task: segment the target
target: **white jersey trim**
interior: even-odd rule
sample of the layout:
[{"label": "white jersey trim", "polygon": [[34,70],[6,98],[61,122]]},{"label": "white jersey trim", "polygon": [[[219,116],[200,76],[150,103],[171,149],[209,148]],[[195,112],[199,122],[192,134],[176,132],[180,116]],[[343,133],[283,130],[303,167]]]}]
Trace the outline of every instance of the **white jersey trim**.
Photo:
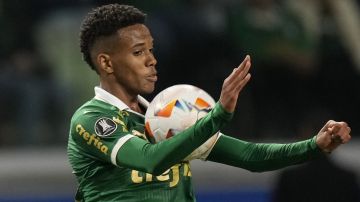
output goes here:
[{"label": "white jersey trim", "polygon": [[115,164],[113,165],[118,166],[116,160],[116,159],[118,152],[122,146],[123,146],[125,142],[126,142],[131,138],[136,136],[129,134],[125,136],[120,138],[115,145],[112,150],[111,155],[111,160],[112,164]]},{"label": "white jersey trim", "polygon": [[143,106],[147,109],[149,105],[149,101],[148,101],[143,97],[139,95],[138,94],[138,98],[137,98],[140,104]]},{"label": "white jersey trim", "polygon": [[217,137],[212,146],[205,152],[201,155],[199,159],[204,160],[202,161],[206,161],[207,158],[211,152],[213,148],[217,142],[221,135],[223,135],[220,131],[216,134],[217,136]]},{"label": "white jersey trim", "polygon": [[[103,89],[99,86],[95,86],[97,87],[94,87],[95,95],[95,99],[100,100],[107,103],[112,105],[115,106],[121,110],[131,111],[131,112],[141,116],[145,116],[144,115],[134,111],[129,108],[123,101],[119,99],[115,96]],[[149,103],[145,98],[139,95],[138,94],[137,98],[140,104],[146,108],[148,107]]]}]

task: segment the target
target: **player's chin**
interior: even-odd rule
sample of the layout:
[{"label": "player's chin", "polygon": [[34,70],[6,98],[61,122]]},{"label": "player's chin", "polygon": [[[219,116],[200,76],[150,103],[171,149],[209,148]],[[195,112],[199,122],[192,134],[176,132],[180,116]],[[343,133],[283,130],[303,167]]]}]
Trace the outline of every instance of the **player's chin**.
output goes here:
[{"label": "player's chin", "polygon": [[155,88],[155,82],[150,82],[152,83],[148,83],[144,86],[143,91],[142,93],[145,94],[152,94],[150,93],[154,92]]}]

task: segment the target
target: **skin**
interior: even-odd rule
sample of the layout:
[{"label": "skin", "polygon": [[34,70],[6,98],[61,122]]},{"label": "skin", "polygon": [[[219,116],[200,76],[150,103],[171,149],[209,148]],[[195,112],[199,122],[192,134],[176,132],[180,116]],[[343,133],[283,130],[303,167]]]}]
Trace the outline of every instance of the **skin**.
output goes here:
[{"label": "skin", "polygon": [[[96,62],[100,76],[100,86],[105,90],[117,97],[133,110],[143,114],[143,112],[138,104],[137,95],[142,94],[148,94],[154,91],[157,75],[156,67],[157,61],[153,54],[153,39],[148,28],[145,25],[139,24],[138,24],[119,29],[115,36],[111,36],[110,39],[105,39],[95,44]],[[101,48],[103,47],[111,47],[109,48]]]},{"label": "skin", "polygon": [[337,122],[333,120],[329,120],[318,133],[317,136],[316,142],[319,147],[320,148],[325,152],[330,153],[342,144],[344,144],[350,141],[351,137],[350,133],[351,129],[346,122]]},{"label": "skin", "polygon": [[[138,112],[144,114],[139,105],[137,98],[138,94],[149,94],[154,91],[157,75],[156,67],[157,61],[153,53],[153,39],[149,30],[144,24],[136,24],[123,28],[119,29],[115,35],[98,39],[95,43],[91,52],[92,58],[98,69],[100,77],[100,86],[105,90],[117,97],[133,110]],[[251,59],[248,54],[238,67],[234,68],[230,75],[225,79],[223,83],[219,101],[223,107],[228,112],[234,112],[240,93],[249,81],[251,77],[249,71],[251,67]],[[351,138],[350,134],[351,130],[347,123],[329,120],[317,134],[316,143],[320,149],[326,152],[331,152],[340,145],[348,142]]]}]

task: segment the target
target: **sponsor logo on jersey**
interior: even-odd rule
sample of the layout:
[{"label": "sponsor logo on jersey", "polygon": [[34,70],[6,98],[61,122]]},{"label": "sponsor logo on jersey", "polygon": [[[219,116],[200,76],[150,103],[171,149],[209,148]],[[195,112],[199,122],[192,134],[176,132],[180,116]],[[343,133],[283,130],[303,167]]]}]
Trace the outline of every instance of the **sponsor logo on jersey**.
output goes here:
[{"label": "sponsor logo on jersey", "polygon": [[190,166],[189,162],[182,162],[184,163],[174,165],[169,169],[167,170],[162,174],[158,176],[155,176],[151,174],[142,172],[136,170],[132,170],[131,174],[131,178],[132,182],[137,184],[142,183],[156,181],[168,182],[169,183],[169,187],[173,187],[177,185],[179,183],[181,176],[187,177],[191,177],[192,175],[190,170]]},{"label": "sponsor logo on jersey", "polygon": [[91,134],[87,131],[85,129],[81,124],[77,124],[75,130],[76,128],[76,132],[85,140],[88,145],[92,145],[96,148],[103,153],[107,155],[108,153],[108,148],[101,140],[99,136],[98,138],[95,134]]},{"label": "sponsor logo on jersey", "polygon": [[96,134],[101,137],[105,137],[110,135],[116,130],[117,126],[117,125],[112,119],[105,117],[101,117],[103,118],[98,119],[95,123],[94,129]]}]

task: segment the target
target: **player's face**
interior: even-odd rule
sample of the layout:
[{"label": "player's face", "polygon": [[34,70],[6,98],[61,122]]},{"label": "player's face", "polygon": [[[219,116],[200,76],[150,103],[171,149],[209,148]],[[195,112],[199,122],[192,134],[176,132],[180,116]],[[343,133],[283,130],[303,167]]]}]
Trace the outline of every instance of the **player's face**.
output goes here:
[{"label": "player's face", "polygon": [[118,31],[118,37],[119,39],[115,45],[115,50],[111,57],[115,76],[118,84],[128,93],[132,95],[143,94],[148,94],[154,91],[155,83],[157,80],[157,72],[155,67],[157,62],[153,54],[153,39],[149,30],[144,24],[137,24],[123,28]]}]

